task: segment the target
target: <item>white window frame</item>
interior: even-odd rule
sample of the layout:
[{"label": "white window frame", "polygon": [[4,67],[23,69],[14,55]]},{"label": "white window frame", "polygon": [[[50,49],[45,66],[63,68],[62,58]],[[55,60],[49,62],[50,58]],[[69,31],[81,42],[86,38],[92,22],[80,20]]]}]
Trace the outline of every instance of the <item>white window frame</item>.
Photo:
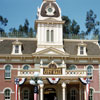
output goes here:
[{"label": "white window frame", "polygon": [[[15,55],[22,55],[22,45],[20,44],[13,44],[12,49],[12,54]],[[15,47],[18,46],[18,48]],[[16,51],[17,51],[17,52],[16,53]]]},{"label": "white window frame", "polygon": [[[6,64],[5,67],[5,79],[11,79],[11,73],[12,65],[8,64]],[[10,66],[10,71],[9,72],[10,76],[8,77],[7,78],[6,73],[9,73],[6,71],[6,67],[9,66]]]},{"label": "white window frame", "polygon": [[[79,45],[78,47],[78,51],[77,55],[80,56],[87,56],[86,50],[86,46],[83,45]],[[81,49],[82,48],[84,49]],[[82,52],[84,53],[81,53]]]},{"label": "white window frame", "polygon": [[[87,65],[86,70],[87,68],[87,75],[89,76],[93,76],[93,69],[94,69],[93,65]],[[91,72],[88,72],[88,67],[91,66],[92,70]],[[89,73],[89,74],[88,75],[88,73]],[[90,74],[92,75],[89,75]]]}]

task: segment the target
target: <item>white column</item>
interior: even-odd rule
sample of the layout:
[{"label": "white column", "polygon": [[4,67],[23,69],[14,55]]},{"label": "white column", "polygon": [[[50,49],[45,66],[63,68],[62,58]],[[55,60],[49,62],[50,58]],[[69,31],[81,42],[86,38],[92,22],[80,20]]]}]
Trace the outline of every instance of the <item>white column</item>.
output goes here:
[{"label": "white column", "polygon": [[20,86],[18,89],[18,100],[20,100]]},{"label": "white column", "polygon": [[66,65],[63,59],[62,64],[62,74],[65,75],[66,75]]},{"label": "white column", "polygon": [[44,84],[40,84],[40,100],[43,100],[43,90]]},{"label": "white column", "polygon": [[66,92],[65,94],[66,83],[63,82],[62,85],[62,100],[66,100]]}]

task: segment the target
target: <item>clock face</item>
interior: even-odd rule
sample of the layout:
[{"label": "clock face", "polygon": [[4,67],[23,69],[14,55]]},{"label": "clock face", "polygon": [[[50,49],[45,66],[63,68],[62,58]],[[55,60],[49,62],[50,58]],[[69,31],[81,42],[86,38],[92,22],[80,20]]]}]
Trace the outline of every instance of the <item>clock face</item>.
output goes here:
[{"label": "clock face", "polygon": [[48,8],[48,12],[52,12],[54,10],[52,8]]}]

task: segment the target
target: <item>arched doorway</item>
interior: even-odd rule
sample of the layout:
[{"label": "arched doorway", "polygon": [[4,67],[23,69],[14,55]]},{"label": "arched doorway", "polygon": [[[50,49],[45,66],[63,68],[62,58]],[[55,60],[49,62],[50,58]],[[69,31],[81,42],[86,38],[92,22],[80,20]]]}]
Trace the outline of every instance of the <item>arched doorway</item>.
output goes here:
[{"label": "arched doorway", "polygon": [[44,91],[44,100],[57,100],[56,90],[53,88],[46,88]]}]

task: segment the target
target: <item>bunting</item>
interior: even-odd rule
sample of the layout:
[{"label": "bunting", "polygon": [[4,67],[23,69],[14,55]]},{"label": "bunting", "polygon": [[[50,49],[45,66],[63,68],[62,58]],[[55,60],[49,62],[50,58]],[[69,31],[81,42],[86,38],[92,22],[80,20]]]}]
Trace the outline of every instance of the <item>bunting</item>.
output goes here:
[{"label": "bunting", "polygon": [[16,78],[15,81],[15,100],[18,100],[18,89],[19,85],[21,85],[25,82],[26,78]]},{"label": "bunting", "polygon": [[47,80],[48,80],[50,84],[57,84],[60,80],[60,78],[47,78]]},{"label": "bunting", "polygon": [[86,85],[86,100],[90,99],[89,98],[89,93],[90,83],[90,79],[88,78],[79,78],[79,80],[80,80],[82,84]]}]

